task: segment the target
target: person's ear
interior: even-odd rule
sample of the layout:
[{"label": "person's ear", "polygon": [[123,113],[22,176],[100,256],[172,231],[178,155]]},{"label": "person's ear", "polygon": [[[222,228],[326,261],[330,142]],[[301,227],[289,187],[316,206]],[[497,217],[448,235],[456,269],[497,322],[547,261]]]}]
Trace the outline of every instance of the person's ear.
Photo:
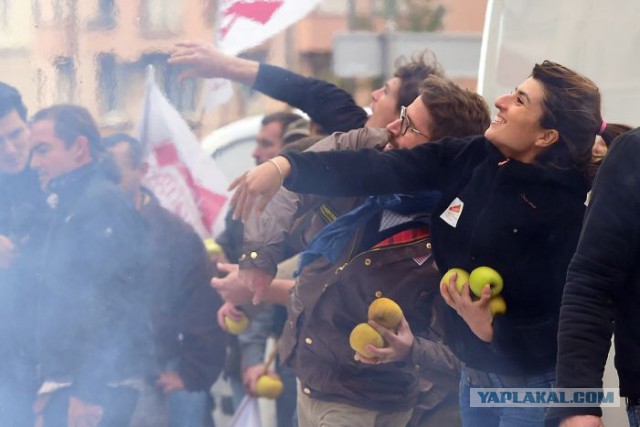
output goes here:
[{"label": "person's ear", "polygon": [[81,135],[76,138],[72,147],[71,148],[74,152],[74,156],[76,160],[81,161],[90,156],[89,141],[86,136]]},{"label": "person's ear", "polygon": [[536,145],[540,147],[545,148],[549,147],[555,143],[559,140],[559,132],[555,129],[544,129],[541,135],[536,142]]}]

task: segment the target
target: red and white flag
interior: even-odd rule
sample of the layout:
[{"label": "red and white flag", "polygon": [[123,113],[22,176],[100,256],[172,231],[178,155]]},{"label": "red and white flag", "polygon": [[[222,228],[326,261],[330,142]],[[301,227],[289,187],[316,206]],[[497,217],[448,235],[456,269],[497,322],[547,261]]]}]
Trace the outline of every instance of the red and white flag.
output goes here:
[{"label": "red and white flag", "polygon": [[[217,14],[218,18],[216,40],[217,46],[224,52],[232,55],[236,55],[247,49],[258,45],[303,18],[318,5],[319,0],[220,0]],[[210,79],[205,86],[205,106],[210,109],[229,100],[232,95],[230,83],[222,79]]]},{"label": "red and white flag", "polygon": [[217,44],[220,49],[227,53],[235,55],[251,47],[256,46],[303,18],[317,6],[320,0],[223,0],[219,2],[218,19],[218,33]]},{"label": "red and white flag", "polygon": [[152,68],[150,67],[147,78],[146,93],[141,118],[137,125],[137,132],[146,152],[146,160],[150,166],[143,183],[156,195],[162,206],[176,214],[193,227],[202,239],[214,236],[223,230],[229,194],[226,190],[228,183],[224,175],[218,168],[214,160],[202,150],[196,137],[180,114],[171,104],[156,84]]}]

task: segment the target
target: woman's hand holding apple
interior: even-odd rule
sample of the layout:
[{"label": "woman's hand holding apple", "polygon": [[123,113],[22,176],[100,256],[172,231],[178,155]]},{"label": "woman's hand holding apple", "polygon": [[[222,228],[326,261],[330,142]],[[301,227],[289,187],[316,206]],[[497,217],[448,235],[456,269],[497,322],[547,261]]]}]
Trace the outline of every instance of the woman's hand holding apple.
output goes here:
[{"label": "woman's hand holding apple", "polygon": [[493,316],[490,309],[489,302],[491,298],[491,287],[485,284],[479,299],[474,302],[471,298],[469,284],[464,285],[460,294],[456,287],[457,274],[452,274],[449,279],[449,283],[441,282],[440,287],[441,294],[448,305],[455,309],[458,314],[462,317],[475,335],[485,342],[491,342],[493,338],[493,328],[492,324]]}]

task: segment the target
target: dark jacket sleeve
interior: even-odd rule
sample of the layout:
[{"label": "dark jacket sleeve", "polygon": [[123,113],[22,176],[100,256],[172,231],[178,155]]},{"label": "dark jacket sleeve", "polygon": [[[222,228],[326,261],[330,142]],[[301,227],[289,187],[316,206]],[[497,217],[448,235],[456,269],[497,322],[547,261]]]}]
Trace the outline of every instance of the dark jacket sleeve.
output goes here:
[{"label": "dark jacket sleeve", "polygon": [[425,189],[440,189],[451,179],[456,177],[466,162],[465,155],[471,139],[445,139],[420,145],[410,150],[399,149],[383,152],[373,149],[366,149],[354,151],[287,153],[283,155],[291,163],[291,173],[284,183],[287,189],[297,192],[335,196],[352,196],[385,194],[417,191]]},{"label": "dark jacket sleeve", "polygon": [[253,88],[273,98],[280,100],[305,112],[311,119],[322,127],[326,133],[343,132],[363,127],[367,119],[367,113],[356,104],[352,96],[348,93],[332,84],[321,80],[305,77],[275,66],[265,64],[261,64]]},{"label": "dark jacket sleeve", "polygon": [[[614,311],[613,301],[616,293],[629,284],[629,272],[633,270],[639,249],[640,237],[640,201],[639,197],[640,181],[637,166],[640,161],[640,140],[637,132],[620,138],[608,154],[600,170],[594,187],[577,250],[568,269],[567,281],[563,296],[559,324],[559,352],[557,366],[557,383],[559,387],[581,387],[600,388],[611,340]],[[552,411],[552,416],[567,416],[573,414],[588,414],[601,415],[601,408],[557,408]]]},{"label": "dark jacket sleeve", "polygon": [[424,373],[433,376],[433,372],[437,372],[441,374],[452,376],[459,376],[461,366],[459,361],[448,346],[440,342],[415,336],[414,345],[410,354],[410,363],[422,374],[427,377],[430,377]]},{"label": "dark jacket sleeve", "polygon": [[190,250],[183,254],[185,262],[188,267],[185,271],[183,284],[186,295],[185,303],[182,308],[182,323],[181,327],[182,343],[178,372],[188,390],[208,390],[219,375],[224,365],[224,346],[225,338],[224,333],[215,320],[215,314],[222,304],[220,297],[210,286],[210,281],[214,274],[214,270],[202,243],[196,234],[190,230],[190,237],[189,242]]}]

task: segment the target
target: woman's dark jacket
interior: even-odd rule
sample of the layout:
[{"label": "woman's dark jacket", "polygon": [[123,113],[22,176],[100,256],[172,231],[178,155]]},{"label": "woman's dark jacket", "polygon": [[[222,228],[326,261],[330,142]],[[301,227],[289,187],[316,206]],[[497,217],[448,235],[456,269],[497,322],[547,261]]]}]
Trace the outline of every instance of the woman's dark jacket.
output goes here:
[{"label": "woman's dark jacket", "polygon": [[[507,159],[483,136],[461,139],[447,139],[422,145],[411,150],[399,150],[382,153],[375,150],[363,150],[356,152],[302,153],[285,154],[292,166],[292,173],[285,183],[291,191],[341,196],[411,192],[427,189],[441,190],[443,195],[432,216],[433,251],[439,269],[444,272],[455,266],[470,271],[479,266],[491,266],[503,275],[505,286],[503,292],[507,305],[507,315],[494,318],[494,335],[492,343],[486,343],[477,338],[458,314],[449,308],[444,319],[445,338],[456,355],[466,364],[479,370],[510,375],[534,374],[554,370],[557,348],[556,339],[560,301],[568,264],[576,247],[584,212],[588,183],[576,169],[558,170]],[[445,210],[449,212],[449,224],[441,217]]]}]

